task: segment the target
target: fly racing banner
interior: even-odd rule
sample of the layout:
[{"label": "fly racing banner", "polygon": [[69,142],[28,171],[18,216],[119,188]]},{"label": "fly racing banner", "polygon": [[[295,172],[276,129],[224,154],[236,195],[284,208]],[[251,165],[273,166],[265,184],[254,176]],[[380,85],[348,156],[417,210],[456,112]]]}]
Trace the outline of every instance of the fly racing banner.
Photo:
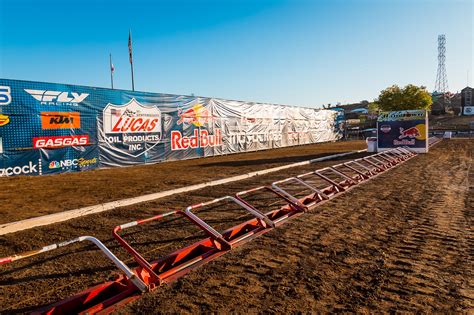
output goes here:
[{"label": "fly racing banner", "polygon": [[384,112],[378,115],[377,125],[378,151],[382,151],[398,147],[408,147],[409,149],[419,153],[428,153],[428,118],[426,110],[404,110],[402,111]]},{"label": "fly racing banner", "polygon": [[0,176],[53,174],[107,167],[118,167],[252,151],[338,140],[342,134],[336,111],[200,97],[119,90],[62,84],[0,79]]}]

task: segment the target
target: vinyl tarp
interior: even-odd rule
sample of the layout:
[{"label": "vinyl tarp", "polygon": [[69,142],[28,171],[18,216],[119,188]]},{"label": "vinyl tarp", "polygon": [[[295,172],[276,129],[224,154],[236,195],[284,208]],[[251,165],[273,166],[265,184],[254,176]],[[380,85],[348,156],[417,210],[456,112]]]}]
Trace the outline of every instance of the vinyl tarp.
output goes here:
[{"label": "vinyl tarp", "polygon": [[338,140],[342,135],[337,111],[201,97],[132,91],[27,81],[0,79],[0,176],[53,174],[63,172],[80,171],[103,167],[117,167],[251,151]]}]

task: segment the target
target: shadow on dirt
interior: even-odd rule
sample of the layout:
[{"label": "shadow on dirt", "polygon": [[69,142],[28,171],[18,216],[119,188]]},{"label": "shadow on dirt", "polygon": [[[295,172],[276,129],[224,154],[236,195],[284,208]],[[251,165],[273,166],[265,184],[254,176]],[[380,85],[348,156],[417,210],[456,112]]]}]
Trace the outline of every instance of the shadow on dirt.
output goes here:
[{"label": "shadow on dirt", "polygon": [[263,159],[253,160],[255,159],[249,160],[243,160],[227,161],[211,163],[205,164],[200,167],[213,167],[217,166],[226,167],[235,167],[253,165],[263,165],[267,164],[269,165],[283,163],[294,163],[306,161],[330,155],[341,153],[342,152],[329,152],[325,153],[312,155],[306,155],[287,157],[283,157]]}]

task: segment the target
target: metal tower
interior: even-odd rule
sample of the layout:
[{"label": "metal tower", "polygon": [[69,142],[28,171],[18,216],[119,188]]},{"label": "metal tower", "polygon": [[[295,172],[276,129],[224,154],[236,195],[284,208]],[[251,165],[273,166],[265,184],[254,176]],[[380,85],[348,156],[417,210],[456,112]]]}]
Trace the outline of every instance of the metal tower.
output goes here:
[{"label": "metal tower", "polygon": [[448,86],[447,75],[445,66],[445,62],[446,56],[445,57],[446,49],[445,45],[446,43],[446,38],[444,34],[438,36],[438,65],[437,76],[435,86],[435,92],[442,94],[448,92]]}]

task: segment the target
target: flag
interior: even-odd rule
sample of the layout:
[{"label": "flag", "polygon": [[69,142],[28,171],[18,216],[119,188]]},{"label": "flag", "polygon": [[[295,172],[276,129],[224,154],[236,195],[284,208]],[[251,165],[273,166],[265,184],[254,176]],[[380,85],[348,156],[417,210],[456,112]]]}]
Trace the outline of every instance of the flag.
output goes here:
[{"label": "flag", "polygon": [[112,62],[111,65],[111,72],[113,73],[115,69],[115,68],[114,66]]},{"label": "flag", "polygon": [[114,116],[118,117],[121,116],[121,110],[119,109],[111,109],[111,115]]},{"label": "flag", "polygon": [[133,63],[132,52],[132,42],[131,29],[129,32],[128,46],[129,50],[129,59],[131,64]]}]

